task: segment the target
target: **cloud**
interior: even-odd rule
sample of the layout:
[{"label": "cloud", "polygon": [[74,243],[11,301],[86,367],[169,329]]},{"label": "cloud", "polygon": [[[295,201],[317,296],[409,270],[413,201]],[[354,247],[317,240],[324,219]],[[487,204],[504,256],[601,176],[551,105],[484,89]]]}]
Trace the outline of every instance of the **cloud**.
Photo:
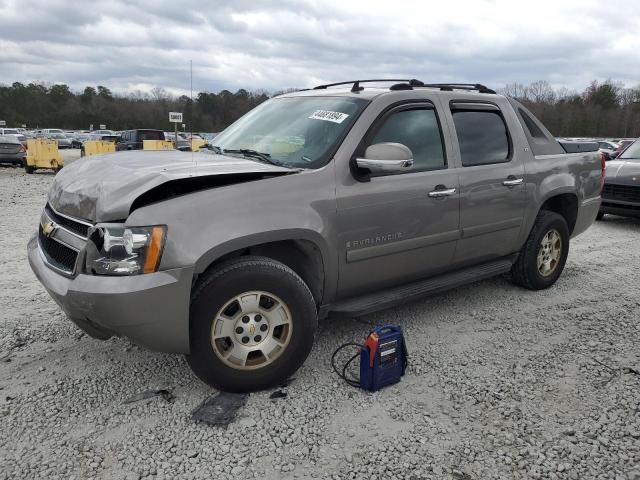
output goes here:
[{"label": "cloud", "polygon": [[605,3],[595,0],[582,0],[522,2],[501,0],[460,0],[454,3],[415,1],[308,1],[278,0],[263,2],[245,0],[206,2],[187,0],[179,2],[160,0],[70,2],[66,0],[0,0],[0,83],[39,81],[66,83],[77,89],[102,83],[119,92],[158,86],[180,94],[189,90],[189,60],[194,60],[194,90],[280,89],[355,78],[402,76],[429,81],[481,82],[497,88],[507,83],[546,80],[555,85],[581,90],[589,80],[612,78],[634,87],[640,78],[640,65],[636,53],[640,47],[640,13],[632,0],[621,0]]}]

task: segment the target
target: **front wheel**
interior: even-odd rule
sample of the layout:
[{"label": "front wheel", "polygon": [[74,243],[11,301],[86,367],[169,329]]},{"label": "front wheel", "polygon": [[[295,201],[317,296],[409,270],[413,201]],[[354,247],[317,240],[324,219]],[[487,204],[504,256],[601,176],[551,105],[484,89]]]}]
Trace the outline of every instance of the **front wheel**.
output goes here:
[{"label": "front wheel", "polygon": [[317,311],[315,302],[309,289],[302,279],[286,265],[265,257],[240,257],[224,264],[206,274],[194,291],[191,302],[190,315],[190,331],[191,353],[185,357],[189,365],[196,375],[204,382],[222,391],[241,392],[256,391],[275,386],[289,378],[304,362],[311,350],[317,325]]},{"label": "front wheel", "polygon": [[597,213],[596,220],[598,221],[602,220],[605,214],[603,213],[605,212],[600,211]]},{"label": "front wheel", "polygon": [[570,236],[566,220],[560,215],[554,212],[542,210],[538,215],[528,238],[511,270],[513,279],[516,284],[531,290],[538,290],[548,288],[555,283],[561,274],[565,265],[569,250],[569,242]]}]

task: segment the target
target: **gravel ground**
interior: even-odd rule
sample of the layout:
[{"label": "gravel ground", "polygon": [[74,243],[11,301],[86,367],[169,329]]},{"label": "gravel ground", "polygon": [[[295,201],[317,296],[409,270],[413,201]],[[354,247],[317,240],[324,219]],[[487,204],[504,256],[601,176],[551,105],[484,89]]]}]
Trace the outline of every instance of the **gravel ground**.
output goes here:
[{"label": "gravel ground", "polygon": [[[193,377],[182,357],[149,352],[119,338],[101,342],[85,336],[67,320],[31,273],[26,257],[26,242],[36,227],[52,174],[25,175],[21,169],[0,168],[0,243],[2,320],[0,331],[0,479],[71,478],[127,479],[148,478],[263,478],[506,479],[531,478],[640,480],[640,374],[640,296],[640,221],[609,216],[574,241],[565,272],[556,287],[538,293],[520,289],[500,277],[356,320],[329,319],[321,324],[315,349],[286,390],[288,397],[273,400],[268,392],[252,394],[235,422],[223,429],[193,422],[189,412],[213,392]],[[398,323],[405,328],[411,364],[402,383],[369,395],[340,383],[330,369],[331,352],[346,340],[362,341],[373,324]],[[123,405],[126,398],[152,388],[169,388],[175,396],[173,403],[158,397]]]}]

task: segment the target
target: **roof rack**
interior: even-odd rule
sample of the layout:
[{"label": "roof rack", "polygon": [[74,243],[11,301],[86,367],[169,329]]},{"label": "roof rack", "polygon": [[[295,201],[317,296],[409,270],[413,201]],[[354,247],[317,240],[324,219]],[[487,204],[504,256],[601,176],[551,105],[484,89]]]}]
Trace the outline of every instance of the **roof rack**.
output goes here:
[{"label": "roof rack", "polygon": [[455,89],[466,90],[474,90],[482,93],[497,94],[494,90],[490,89],[482,84],[448,83],[438,83],[436,84],[424,84],[423,87],[439,88],[444,91],[451,91]]},{"label": "roof rack", "polygon": [[410,90],[414,88],[419,88],[423,87],[430,88],[438,88],[442,91],[452,91],[455,89],[462,90],[477,91],[483,93],[495,94],[496,92],[481,84],[461,83],[442,83],[426,84],[419,80],[415,79],[367,79],[363,80],[354,80],[321,85],[315,87],[312,89],[325,89],[329,87],[352,84],[351,92],[356,92],[361,91],[365,88],[359,84],[364,83],[389,82],[402,82],[396,83],[389,88],[392,90]]},{"label": "roof rack", "polygon": [[388,82],[407,82],[411,86],[422,86],[424,82],[414,79],[366,79],[364,80],[357,80],[341,82],[334,83],[316,86],[312,89],[324,89],[335,86],[353,84],[351,91],[355,92],[363,90],[365,88],[360,86],[360,83]]}]

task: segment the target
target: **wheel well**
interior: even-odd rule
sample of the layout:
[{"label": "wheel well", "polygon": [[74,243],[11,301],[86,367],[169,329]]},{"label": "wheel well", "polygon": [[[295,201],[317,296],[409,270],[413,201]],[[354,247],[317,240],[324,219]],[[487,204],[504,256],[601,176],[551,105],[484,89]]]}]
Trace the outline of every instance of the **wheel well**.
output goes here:
[{"label": "wheel well", "polygon": [[573,194],[561,194],[550,198],[545,201],[541,208],[543,210],[552,211],[561,215],[564,217],[567,223],[570,235],[572,233],[576,222],[578,210],[578,198]]},{"label": "wheel well", "polygon": [[322,302],[324,290],[324,266],[320,250],[313,242],[306,240],[287,240],[260,244],[231,252],[215,260],[206,270],[212,269],[223,262],[233,258],[250,255],[267,257],[280,262],[286,265],[299,275],[309,288],[318,306]]}]

